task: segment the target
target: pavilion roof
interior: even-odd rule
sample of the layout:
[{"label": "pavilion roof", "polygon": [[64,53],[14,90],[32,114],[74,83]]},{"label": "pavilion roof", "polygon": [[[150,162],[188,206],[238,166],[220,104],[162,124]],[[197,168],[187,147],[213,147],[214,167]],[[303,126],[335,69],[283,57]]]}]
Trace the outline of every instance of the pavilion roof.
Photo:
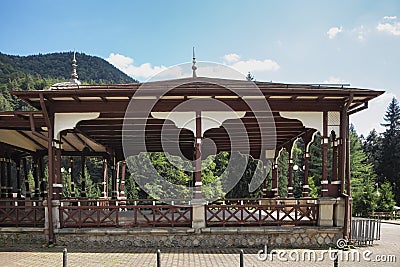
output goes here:
[{"label": "pavilion roof", "polygon": [[[86,144],[90,144],[92,152],[104,152],[111,147],[122,159],[122,135],[125,112],[131,100],[138,97],[134,94],[140,90],[146,84],[146,91],[141,90],[141,101],[157,101],[152,111],[163,112],[169,112],[185,101],[191,99],[217,99],[237,111],[246,111],[245,116],[240,119],[226,121],[222,126],[233,126],[243,122],[249,135],[252,156],[258,156],[259,152],[260,129],[254,116],[254,112],[264,112],[260,110],[251,110],[247,103],[259,99],[260,94],[256,95],[247,89],[249,81],[242,81],[219,79],[188,78],[176,80],[160,81],[148,83],[101,85],[82,85],[52,88],[52,90],[30,91],[14,91],[13,94],[25,102],[39,110],[43,103],[51,113],[71,113],[100,112],[99,119],[78,122],[77,128],[66,131],[63,135],[63,149],[72,153],[81,151]],[[261,93],[262,98],[266,99],[271,109],[276,127],[276,139],[278,148],[282,147],[288,142],[301,136],[312,129],[306,129],[300,121],[281,117],[279,112],[288,111],[302,112],[341,111],[350,99],[349,115],[367,107],[368,101],[382,94],[383,91],[355,88],[332,86],[301,84],[290,84],[263,82],[255,82]],[[161,129],[164,125],[168,130],[162,134],[180,135],[180,148],[188,158],[193,153],[194,141],[193,133],[189,130],[176,128],[173,122],[155,118],[139,112],[128,122],[134,124],[146,124],[146,143],[148,151],[162,151],[161,142]],[[45,144],[30,133],[29,112],[2,112],[0,116],[0,132],[6,130],[13,130],[30,142],[33,149],[40,150],[45,149]],[[225,130],[221,127],[208,130],[203,137],[213,139],[216,144],[218,151],[229,150],[229,138]],[[41,111],[33,112],[35,119],[35,125],[39,131],[45,132],[45,122]],[[165,93],[165,88],[177,83],[181,84]],[[227,88],[233,87],[235,92]]]}]

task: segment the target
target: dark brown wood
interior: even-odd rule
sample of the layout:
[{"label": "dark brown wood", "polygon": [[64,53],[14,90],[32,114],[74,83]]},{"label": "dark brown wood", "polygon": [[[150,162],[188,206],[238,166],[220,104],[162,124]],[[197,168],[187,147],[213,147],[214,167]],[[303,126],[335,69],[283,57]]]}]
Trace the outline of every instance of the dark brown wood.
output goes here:
[{"label": "dark brown wood", "polygon": [[195,159],[194,157],[195,163],[195,184],[194,189],[195,187],[194,198],[197,199],[201,199],[202,197],[202,188],[201,167],[202,162],[201,157],[202,157],[201,152],[202,132],[201,125],[201,114],[200,112],[196,112],[196,126],[195,147]]},{"label": "dark brown wood", "polygon": [[22,194],[21,177],[21,158],[20,160],[19,158],[15,160],[16,168],[16,172],[17,188],[17,198],[20,199]]},{"label": "dark brown wood", "polygon": [[123,198],[125,197],[125,181],[126,169],[127,165],[126,167],[126,161],[124,161],[122,162],[121,173],[121,188],[120,197]]},{"label": "dark brown wood", "polygon": [[39,158],[37,155],[33,155],[32,160],[32,173],[34,181],[34,194],[35,198],[41,197],[40,196],[39,177],[39,173],[38,164]]},{"label": "dark brown wood", "polygon": [[241,200],[238,204],[233,201],[228,204],[226,199],[223,204],[210,204],[206,205],[206,226],[238,226],[255,225],[259,226],[274,225],[292,225],[296,226],[305,225],[316,225],[318,220],[318,205],[309,198],[304,199],[298,199],[294,202],[289,199],[275,199],[271,200],[261,199],[255,199],[250,202]]},{"label": "dark brown wood", "polygon": [[103,186],[102,197],[105,198],[106,198],[108,194],[107,193],[108,178],[107,167],[107,159],[105,158],[103,158],[103,162],[102,166],[103,172],[103,183],[102,181]]},{"label": "dark brown wood", "polygon": [[322,144],[322,182],[321,180],[322,186],[322,196],[327,198],[328,194],[328,183],[327,185],[328,179],[328,142],[327,144],[328,136],[328,114],[327,112],[323,112],[323,127],[322,140],[321,138]]},{"label": "dark brown wood", "polygon": [[28,200],[29,199],[31,198],[30,185],[29,187],[28,173],[27,160],[25,156],[22,160],[23,164],[24,174],[24,178],[25,192],[25,196]]},{"label": "dark brown wood", "polygon": [[[69,200],[70,206],[60,205],[60,224],[61,228],[108,227],[156,227],[160,226],[169,227],[190,227],[192,222],[192,207],[184,206],[186,207],[159,204],[155,205],[147,204],[140,204],[134,205],[128,204],[123,206],[124,210],[118,205],[108,205],[108,200],[95,200],[79,201]],[[143,200],[137,200],[138,204]],[[80,202],[80,205],[76,204]]]},{"label": "dark brown wood", "polygon": [[32,142],[37,146],[40,148],[38,149],[45,149],[47,148],[40,143],[34,139],[29,136],[29,135],[22,131],[16,131],[20,134]]},{"label": "dark brown wood", "polygon": [[87,196],[86,193],[86,175],[85,168],[86,158],[83,154],[81,157],[81,190],[80,197],[85,198]]},{"label": "dark brown wood", "polygon": [[6,160],[4,153],[0,159],[0,172],[1,190],[1,198],[7,198],[7,187],[6,170],[6,164],[5,160]]},{"label": "dark brown wood", "polygon": [[70,164],[70,170],[69,170],[71,182],[71,198],[75,198],[76,197],[75,190],[75,182],[74,165],[74,161],[73,157],[71,157],[69,158]]},{"label": "dark brown wood", "polygon": [[38,227],[43,228],[45,223],[45,210],[42,202],[37,200],[0,200],[0,226],[5,227]]}]

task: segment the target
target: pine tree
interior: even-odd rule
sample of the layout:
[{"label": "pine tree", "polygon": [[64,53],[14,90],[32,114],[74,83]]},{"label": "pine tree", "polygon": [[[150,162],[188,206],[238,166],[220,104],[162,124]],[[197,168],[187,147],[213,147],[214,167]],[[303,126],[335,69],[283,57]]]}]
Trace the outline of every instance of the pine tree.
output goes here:
[{"label": "pine tree", "polygon": [[368,212],[374,211],[376,208],[377,196],[374,190],[376,175],[373,170],[373,166],[370,162],[369,164],[367,154],[363,151],[360,138],[357,135],[353,127],[351,127],[350,132],[350,153],[351,187],[351,192],[353,199],[353,214],[356,215],[366,216]]},{"label": "pine tree", "polygon": [[381,154],[382,152],[381,150],[382,140],[381,136],[377,133],[375,129],[373,129],[368,135],[365,139],[362,147],[367,156],[367,162],[372,164],[374,169],[375,173],[378,173],[379,162],[381,158]]},{"label": "pine tree", "polygon": [[[379,161],[378,172],[378,183],[382,184],[385,182],[390,182],[395,193],[396,192],[400,192],[400,125],[400,109],[397,99],[393,98],[388,107],[384,119],[385,123],[381,125],[386,126],[386,130],[383,134],[383,137],[381,149],[382,153]],[[400,204],[400,194],[395,194],[397,204]]]},{"label": "pine tree", "polygon": [[249,81],[255,81],[255,79],[253,75],[249,72],[248,73],[246,77],[246,80]]}]

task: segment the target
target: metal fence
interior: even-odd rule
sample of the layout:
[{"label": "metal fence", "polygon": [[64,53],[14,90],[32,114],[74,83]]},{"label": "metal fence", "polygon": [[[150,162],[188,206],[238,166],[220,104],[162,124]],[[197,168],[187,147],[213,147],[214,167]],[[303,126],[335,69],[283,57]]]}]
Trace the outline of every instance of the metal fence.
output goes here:
[{"label": "metal fence", "polygon": [[375,240],[380,240],[381,220],[377,219],[352,218],[351,229],[351,240],[355,245],[362,246],[372,245]]}]

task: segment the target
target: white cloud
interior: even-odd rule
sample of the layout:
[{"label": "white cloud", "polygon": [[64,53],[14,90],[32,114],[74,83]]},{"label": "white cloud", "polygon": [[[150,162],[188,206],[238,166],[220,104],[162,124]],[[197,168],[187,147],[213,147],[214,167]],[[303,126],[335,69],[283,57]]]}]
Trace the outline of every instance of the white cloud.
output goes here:
[{"label": "white cloud", "polygon": [[336,35],[343,31],[343,27],[341,25],[340,29],[339,27],[332,27],[328,30],[326,34],[327,34],[329,39],[333,39],[337,36]]},{"label": "white cloud", "polygon": [[[204,65],[200,62],[197,63],[197,75],[204,77],[215,77],[237,79],[245,78],[244,76],[239,78],[240,75],[236,72],[237,71],[245,75],[249,72],[265,72],[276,71],[281,68],[278,63],[270,59],[260,60],[253,59],[245,60],[241,60],[239,54],[231,53],[222,57],[226,67],[217,65]],[[144,63],[140,65],[135,65],[134,59],[117,53],[111,53],[106,60],[128,75],[139,80],[151,78],[157,80],[162,79],[166,79],[188,77],[192,76],[191,64],[184,64],[171,67],[159,66],[152,66],[151,63]],[[229,70],[228,66],[236,70]],[[152,77],[156,75],[157,73],[157,77]]]},{"label": "white cloud", "polygon": [[330,76],[328,79],[323,81],[322,83],[325,84],[348,84],[348,82],[346,82],[346,81],[339,78],[338,77]]},{"label": "white cloud", "polygon": [[383,19],[386,20],[396,20],[397,18],[397,16],[384,16]]},{"label": "white cloud", "polygon": [[263,60],[249,59],[250,60],[246,60],[238,61],[232,64],[227,65],[236,69],[240,72],[244,74],[246,74],[249,72],[257,72],[272,71],[276,71],[280,69],[280,68],[279,64],[275,61],[268,59]]},{"label": "white cloud", "polygon": [[397,17],[395,16],[386,16],[382,19],[386,21],[385,22],[379,23],[376,27],[377,30],[379,31],[388,33],[392,35],[399,36],[400,36],[400,22],[397,21]]},{"label": "white cloud", "polygon": [[125,73],[130,76],[137,79],[140,78],[144,78],[146,79],[157,74],[158,73],[167,69],[167,67],[163,66],[152,66],[151,63],[144,63],[139,66],[135,66],[133,58],[127,57],[123,55],[111,53],[109,57],[106,60]]},{"label": "white cloud", "polygon": [[231,54],[224,55],[223,58],[226,63],[232,63],[236,62],[240,60],[240,56],[239,55],[235,53],[231,53]]},{"label": "white cloud", "polygon": [[352,32],[356,37],[359,41],[365,41],[366,39],[366,35],[367,31],[364,26],[365,25],[360,25],[362,26],[357,27],[352,30]]}]

